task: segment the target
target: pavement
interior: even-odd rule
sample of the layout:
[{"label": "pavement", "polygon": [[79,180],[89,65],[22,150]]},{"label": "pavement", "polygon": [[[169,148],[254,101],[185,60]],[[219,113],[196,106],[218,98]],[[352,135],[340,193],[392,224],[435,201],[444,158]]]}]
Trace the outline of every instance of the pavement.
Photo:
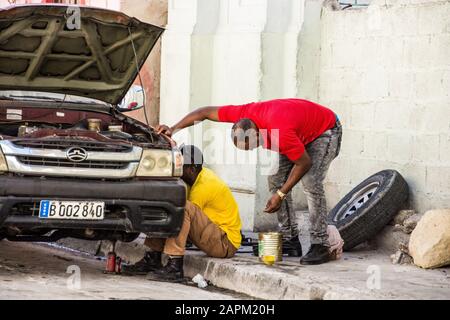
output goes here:
[{"label": "pavement", "polygon": [[412,265],[393,265],[387,254],[374,250],[348,253],[344,253],[343,259],[318,266],[300,266],[298,258],[288,258],[272,267],[266,266],[250,254],[238,254],[235,258],[227,260],[209,258],[198,252],[191,252],[185,259],[185,275],[190,276],[200,273],[215,286],[231,290],[261,299],[281,300],[286,299],[311,299],[315,300],[346,299],[450,299],[450,268],[444,268],[433,270],[424,270]]},{"label": "pavement", "polygon": [[[207,257],[202,252],[189,250],[185,258],[185,276],[189,279],[200,273],[210,284],[207,289],[200,289],[191,284],[172,284],[148,281],[143,276],[133,277],[110,275],[103,274],[105,263],[102,259],[93,255],[99,249],[96,243],[89,242],[91,254],[61,247],[42,244],[19,243],[0,241],[0,299],[167,299],[171,300],[186,299],[222,300],[227,299],[269,299],[274,300],[297,299],[315,300],[348,299],[450,299],[450,267],[433,270],[424,270],[412,265],[393,265],[387,253],[381,250],[362,250],[344,254],[343,259],[318,266],[300,266],[298,258],[285,257],[283,261],[271,267],[265,265],[250,253],[240,253],[231,259],[215,259]],[[122,258],[127,252],[136,262],[143,251],[142,246],[137,243],[120,245]],[[80,269],[80,288],[70,288],[73,278],[68,271],[72,265]]]},{"label": "pavement", "polygon": [[42,244],[22,243],[16,243],[5,241],[0,241],[0,300],[13,300],[17,299],[24,300],[111,300],[121,299],[146,300],[222,300],[249,299],[249,297],[210,286],[206,290],[190,285],[153,282],[145,279],[145,276],[133,277],[102,274],[106,263],[90,255]]}]

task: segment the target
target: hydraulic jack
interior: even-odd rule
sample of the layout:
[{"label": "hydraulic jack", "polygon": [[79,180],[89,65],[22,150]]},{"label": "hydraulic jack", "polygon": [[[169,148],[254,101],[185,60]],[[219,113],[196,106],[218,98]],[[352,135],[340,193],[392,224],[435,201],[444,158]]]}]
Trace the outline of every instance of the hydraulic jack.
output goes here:
[{"label": "hydraulic jack", "polygon": [[122,260],[121,258],[117,256],[115,249],[116,249],[116,241],[112,241],[112,250],[108,253],[106,263],[106,267],[104,273],[107,274],[121,274],[122,270]]}]

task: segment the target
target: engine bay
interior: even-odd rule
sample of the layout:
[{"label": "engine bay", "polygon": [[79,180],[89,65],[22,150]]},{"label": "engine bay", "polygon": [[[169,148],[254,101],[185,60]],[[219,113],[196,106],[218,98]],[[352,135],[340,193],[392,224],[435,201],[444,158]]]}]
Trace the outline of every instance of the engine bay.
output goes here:
[{"label": "engine bay", "polygon": [[170,143],[165,138],[154,133],[153,129],[138,121],[124,115],[114,110],[109,114],[100,112],[96,112],[68,109],[15,107],[9,108],[0,108],[0,138],[9,140],[20,139],[72,139],[93,140],[108,143],[129,143],[147,147],[166,148],[170,147]]}]

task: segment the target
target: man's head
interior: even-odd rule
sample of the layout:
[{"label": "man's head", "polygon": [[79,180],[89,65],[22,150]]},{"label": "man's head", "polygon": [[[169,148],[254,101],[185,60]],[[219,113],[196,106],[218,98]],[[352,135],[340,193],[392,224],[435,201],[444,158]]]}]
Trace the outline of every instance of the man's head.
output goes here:
[{"label": "man's head", "polygon": [[183,155],[184,162],[182,180],[189,185],[192,186],[195,182],[199,173],[200,173],[203,167],[203,163],[204,161],[202,152],[196,147],[192,145],[186,145],[181,148],[181,152]]},{"label": "man's head", "polygon": [[259,130],[256,124],[252,120],[248,119],[242,119],[233,125],[231,137],[235,146],[239,149],[244,150],[253,150],[261,145],[261,138],[259,134]]}]

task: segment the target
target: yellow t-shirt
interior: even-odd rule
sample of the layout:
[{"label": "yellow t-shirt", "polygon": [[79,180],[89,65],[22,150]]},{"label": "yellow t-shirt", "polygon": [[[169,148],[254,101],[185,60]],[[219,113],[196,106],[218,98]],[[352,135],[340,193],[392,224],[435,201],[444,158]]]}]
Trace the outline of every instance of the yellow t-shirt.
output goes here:
[{"label": "yellow t-shirt", "polygon": [[241,244],[241,222],[239,214],[238,206],[229,188],[214,172],[204,167],[199,174],[194,184],[190,189],[188,195],[188,200],[197,205],[208,217],[215,224],[226,233],[229,240],[236,248],[239,248]]}]

